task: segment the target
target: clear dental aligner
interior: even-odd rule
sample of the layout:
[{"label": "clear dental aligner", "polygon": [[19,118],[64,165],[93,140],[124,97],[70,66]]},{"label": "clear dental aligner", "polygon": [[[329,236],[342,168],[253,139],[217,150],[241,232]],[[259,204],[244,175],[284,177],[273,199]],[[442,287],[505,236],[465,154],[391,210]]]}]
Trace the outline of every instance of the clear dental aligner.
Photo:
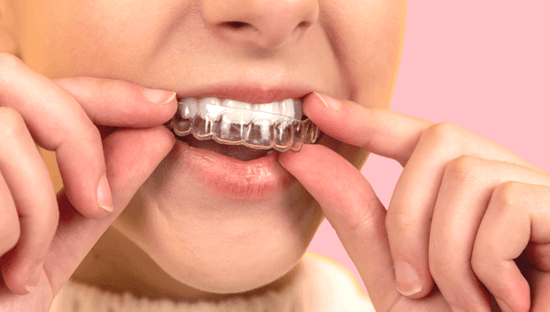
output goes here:
[{"label": "clear dental aligner", "polygon": [[191,134],[199,140],[206,140],[211,139],[221,144],[232,145],[244,145],[250,148],[261,150],[272,149],[282,152],[289,150],[297,152],[301,150],[303,144],[315,143],[319,135],[319,129],[308,119],[302,121],[301,101],[290,99],[279,102],[252,105],[247,103],[230,100],[221,101],[216,98],[203,98],[198,101],[194,98],[188,97],[179,101],[177,112],[168,125],[176,135],[181,137]]}]

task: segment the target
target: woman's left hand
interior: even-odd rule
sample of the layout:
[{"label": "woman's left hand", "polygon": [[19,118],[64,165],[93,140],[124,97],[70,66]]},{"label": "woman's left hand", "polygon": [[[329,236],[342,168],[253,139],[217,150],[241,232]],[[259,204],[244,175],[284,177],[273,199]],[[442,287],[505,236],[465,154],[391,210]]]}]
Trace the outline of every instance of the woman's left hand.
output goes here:
[{"label": "woman's left hand", "polygon": [[491,311],[491,298],[495,298],[502,311],[542,311],[550,306],[550,182],[550,176],[500,146],[449,123],[433,123],[384,109],[370,109],[349,101],[309,95],[303,103],[303,111],[326,134],[348,144],[361,147],[370,152],[397,160],[404,168],[387,211],[361,173],[341,156],[322,145],[306,145],[300,153],[285,153],[280,156],[281,164],[299,180],[318,202],[359,271],[377,311],[447,311],[463,311]]}]

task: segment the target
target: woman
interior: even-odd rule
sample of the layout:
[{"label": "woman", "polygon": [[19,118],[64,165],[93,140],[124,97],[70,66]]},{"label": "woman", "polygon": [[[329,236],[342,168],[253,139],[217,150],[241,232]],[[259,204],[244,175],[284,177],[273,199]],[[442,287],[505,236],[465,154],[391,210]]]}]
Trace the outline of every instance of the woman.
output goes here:
[{"label": "woman", "polygon": [[[92,1],[43,3],[35,0],[2,1],[4,32],[4,49],[18,54],[24,63],[6,54],[1,57],[2,141],[0,191],[2,203],[2,273],[5,283],[0,301],[4,309],[45,310],[69,278],[63,301],[74,303],[79,294],[93,294],[92,285],[116,295],[127,291],[139,298],[173,299],[193,311],[205,304],[212,309],[277,309],[286,302],[285,310],[361,310],[369,303],[351,294],[352,306],[344,306],[346,292],[328,295],[347,286],[335,276],[319,287],[313,277],[324,275],[321,261],[302,256],[324,215],[331,222],[361,274],[375,308],[380,311],[432,311],[489,309],[492,296],[502,310],[526,311],[529,307],[531,286],[534,306],[546,307],[542,294],[548,291],[545,253],[549,176],[503,148],[447,123],[434,124],[387,110],[397,73],[405,22],[406,1],[184,1]],[[176,101],[211,98],[245,101],[253,107],[272,101],[301,100],[301,109],[325,134],[314,144],[305,145],[300,152],[272,153],[176,136],[162,125],[176,113]],[[366,181],[356,170],[368,155],[358,148],[397,160],[405,167],[387,213]],[[65,188],[56,198],[45,166],[33,144],[55,151]],[[532,262],[517,261],[528,279],[523,278],[514,261],[523,251]],[[125,306],[139,303],[134,297]]]}]

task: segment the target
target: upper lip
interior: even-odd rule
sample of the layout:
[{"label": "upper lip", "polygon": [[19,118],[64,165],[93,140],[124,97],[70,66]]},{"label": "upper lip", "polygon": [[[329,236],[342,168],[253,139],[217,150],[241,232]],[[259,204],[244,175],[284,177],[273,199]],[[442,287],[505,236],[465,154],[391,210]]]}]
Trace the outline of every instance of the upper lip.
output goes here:
[{"label": "upper lip", "polygon": [[291,87],[287,86],[264,87],[256,85],[245,85],[241,84],[235,85],[228,85],[215,85],[190,91],[178,92],[177,95],[178,100],[187,97],[201,98],[210,97],[215,97],[219,99],[229,99],[252,104],[259,104],[275,102],[279,102],[288,99],[300,99],[312,92],[311,88],[295,86]]}]

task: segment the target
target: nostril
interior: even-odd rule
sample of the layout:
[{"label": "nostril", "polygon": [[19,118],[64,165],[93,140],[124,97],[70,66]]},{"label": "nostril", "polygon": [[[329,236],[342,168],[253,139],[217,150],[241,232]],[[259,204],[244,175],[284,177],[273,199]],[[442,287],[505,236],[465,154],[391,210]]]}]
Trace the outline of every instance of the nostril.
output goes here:
[{"label": "nostril", "polygon": [[296,28],[307,28],[311,26],[312,24],[312,22],[307,21],[303,21],[299,23]]},{"label": "nostril", "polygon": [[222,25],[229,28],[236,30],[238,30],[251,25],[248,24],[248,23],[236,21],[233,21],[229,22],[224,22]]}]

